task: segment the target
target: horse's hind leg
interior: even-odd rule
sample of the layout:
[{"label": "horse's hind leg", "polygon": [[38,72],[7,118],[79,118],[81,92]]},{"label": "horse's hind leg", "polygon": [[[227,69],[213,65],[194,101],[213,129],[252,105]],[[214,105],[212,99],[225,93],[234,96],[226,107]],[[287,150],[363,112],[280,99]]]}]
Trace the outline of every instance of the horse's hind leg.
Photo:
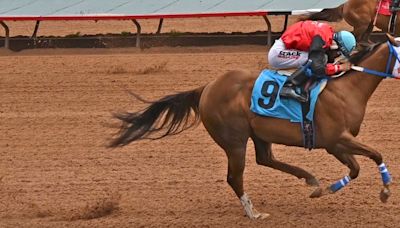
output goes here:
[{"label": "horse's hind leg", "polygon": [[266,166],[295,176],[300,179],[304,178],[307,184],[311,186],[318,186],[319,184],[318,180],[311,174],[301,168],[284,163],[276,160],[272,152],[272,147],[271,143],[267,143],[262,140],[256,136],[251,136],[254,143],[256,152],[256,160],[257,164]]},{"label": "horse's hind leg", "polygon": [[228,166],[227,181],[234,191],[243,206],[247,216],[251,219],[262,219],[270,216],[267,214],[259,213],[253,206],[249,196],[245,193],[243,185],[243,174],[245,166],[245,157],[248,138],[246,126],[242,125],[245,123],[238,121],[236,125],[225,124],[221,122],[213,121],[209,116],[203,115],[203,123],[210,135],[219,146],[224,149],[228,159]]},{"label": "horse's hind leg", "polygon": [[227,181],[232,188],[239,199],[245,210],[247,216],[252,219],[261,219],[265,218],[269,216],[269,214],[264,214],[260,213],[254,208],[250,199],[248,195],[244,192],[243,183],[243,173],[245,165],[245,160],[246,146],[242,147],[238,147],[225,149],[228,159],[228,168]]},{"label": "horse's hind leg", "polygon": [[312,198],[321,197],[321,196],[337,192],[339,190],[347,185],[350,181],[355,179],[357,178],[359,173],[360,167],[358,163],[355,159],[353,155],[344,152],[345,148],[340,148],[340,146],[335,146],[337,147],[327,149],[328,153],[332,154],[334,156],[343,164],[347,166],[350,170],[349,175],[344,177],[338,181],[327,187],[325,189],[321,188],[317,188],[310,196]]}]

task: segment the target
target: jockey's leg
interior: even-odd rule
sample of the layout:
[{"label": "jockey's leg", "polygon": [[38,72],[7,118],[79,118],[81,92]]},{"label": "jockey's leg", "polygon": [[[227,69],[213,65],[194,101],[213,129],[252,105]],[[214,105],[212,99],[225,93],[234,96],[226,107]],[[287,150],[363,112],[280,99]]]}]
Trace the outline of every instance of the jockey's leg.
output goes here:
[{"label": "jockey's leg", "polygon": [[306,94],[297,93],[296,90],[296,86],[300,86],[306,82],[308,78],[306,74],[305,73],[305,67],[302,67],[297,70],[290,76],[289,76],[281,90],[280,95],[284,97],[287,97],[295,99],[299,101],[300,102],[307,102],[308,98]]},{"label": "jockey's leg", "polygon": [[[270,66],[277,69],[285,69],[298,68],[302,66],[307,62],[308,58],[308,52],[306,52],[290,49],[286,49],[285,45],[281,39],[275,41],[274,45],[271,48],[268,55],[268,61]],[[300,95],[295,91],[295,87],[301,85],[307,80],[307,76],[303,73],[303,69],[300,68],[293,73],[288,79],[280,94],[285,97],[293,98],[302,102],[307,102],[307,97]]]},{"label": "jockey's leg", "polygon": [[274,44],[269,51],[268,56],[268,63],[270,67],[277,69],[296,69],[303,65],[307,62],[308,58],[308,52],[300,51],[292,49],[286,49],[285,45],[281,39],[277,39]]},{"label": "jockey's leg", "polygon": [[308,67],[312,70],[312,75],[308,76],[319,75],[325,75],[325,67],[328,61],[327,56],[323,47],[326,44],[320,36],[315,36],[312,42],[310,47],[310,51],[308,55],[309,59],[307,64],[310,67],[303,66],[289,77],[281,91],[280,95],[287,97],[290,97],[296,99],[301,102],[306,102],[309,98],[304,94],[300,94],[296,92],[296,86],[299,86],[306,82],[308,78],[305,71]]},{"label": "jockey's leg", "polygon": [[308,78],[305,72],[305,68],[303,67],[302,67],[298,69],[288,77],[287,82],[286,84],[290,84],[295,86],[299,86],[306,82]]}]

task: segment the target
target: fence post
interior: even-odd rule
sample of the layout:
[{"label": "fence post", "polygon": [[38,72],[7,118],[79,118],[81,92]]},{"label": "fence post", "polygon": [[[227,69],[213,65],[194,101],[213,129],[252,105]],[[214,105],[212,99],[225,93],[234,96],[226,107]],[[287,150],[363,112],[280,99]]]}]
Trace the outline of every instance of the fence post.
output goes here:
[{"label": "fence post", "polygon": [[163,23],[163,20],[165,19],[161,18],[159,22],[158,28],[156,34],[160,34],[161,32],[162,27]]},{"label": "fence post", "polygon": [[7,49],[11,48],[10,47],[10,35],[9,28],[5,23],[4,21],[0,21],[0,23],[3,27],[5,30],[5,43],[4,47]]},{"label": "fence post", "polygon": [[267,43],[268,47],[271,47],[272,43],[272,31],[271,24],[269,20],[265,14],[263,17],[266,23],[267,23],[268,31],[268,39]]},{"label": "fence post", "polygon": [[141,30],[141,26],[140,25],[136,19],[134,19],[132,20],[134,24],[135,24],[137,29],[136,40],[136,47],[138,47],[139,48],[141,44],[140,41]]}]

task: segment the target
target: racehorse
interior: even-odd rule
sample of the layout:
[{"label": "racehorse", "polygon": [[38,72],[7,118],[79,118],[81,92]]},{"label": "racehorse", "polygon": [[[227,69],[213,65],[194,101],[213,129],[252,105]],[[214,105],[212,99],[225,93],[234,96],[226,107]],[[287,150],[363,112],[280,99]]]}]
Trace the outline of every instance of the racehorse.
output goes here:
[{"label": "racehorse", "polygon": [[[322,20],[332,22],[338,22],[344,19],[349,25],[353,26],[354,30],[353,32],[359,42],[364,45],[368,42],[368,38],[373,29],[374,25],[380,29],[384,32],[388,32],[388,29],[390,20],[390,16],[383,15],[378,13],[377,8],[379,7],[383,0],[348,0],[347,2],[335,8],[329,9],[325,9],[320,12],[312,14],[308,16],[303,17],[299,20]],[[395,34],[393,35],[400,36],[400,22],[396,22],[395,27]]]},{"label": "racehorse", "polygon": [[[254,83],[258,76],[244,71],[232,71],[199,88],[166,96],[156,101],[151,102],[148,107],[141,111],[130,113],[118,113],[114,116],[121,121],[122,125],[120,131],[110,144],[110,147],[118,147],[127,145],[137,140],[159,136],[155,139],[179,133],[202,122],[208,132],[213,139],[226,153],[228,160],[227,182],[233,189],[243,206],[248,217],[252,219],[265,218],[268,214],[258,212],[253,206],[249,196],[245,192],[243,186],[243,173],[245,166],[246,145],[250,137],[254,143],[257,164],[273,168],[293,175],[300,179],[304,178],[307,184],[316,188],[310,197],[319,197],[333,193],[358,176],[360,167],[353,155],[361,155],[370,158],[378,165],[382,176],[383,186],[380,195],[381,202],[386,202],[390,195],[391,178],[383,161],[382,155],[374,149],[361,142],[357,138],[366,110],[367,102],[384,77],[351,70],[342,77],[330,80],[317,101],[314,121],[316,125],[316,148],[323,148],[350,169],[349,175],[330,186],[320,186],[319,182],[312,174],[301,168],[276,160],[271,149],[272,143],[303,147],[302,133],[299,129],[299,123],[294,123],[287,120],[256,115],[249,108]],[[372,48],[354,55],[351,60],[361,67],[369,67],[369,71],[379,75],[394,68],[393,49],[397,42],[389,35],[390,41],[376,45]],[[134,96],[144,101],[139,95]],[[271,93],[270,96],[278,96]]]}]

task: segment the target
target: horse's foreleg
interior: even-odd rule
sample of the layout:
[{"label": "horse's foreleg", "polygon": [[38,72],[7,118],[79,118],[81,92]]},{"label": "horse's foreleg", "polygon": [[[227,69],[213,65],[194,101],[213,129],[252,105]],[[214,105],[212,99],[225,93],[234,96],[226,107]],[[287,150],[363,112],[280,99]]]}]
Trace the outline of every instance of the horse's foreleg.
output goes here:
[{"label": "horse's foreleg", "polygon": [[324,188],[319,188],[314,191],[310,196],[312,198],[321,197],[321,196],[329,194],[334,193],[346,186],[352,180],[356,179],[358,176],[360,168],[359,164],[358,164],[353,155],[348,154],[343,151],[344,149],[337,146],[336,147],[328,149],[327,148],[328,153],[332,154],[334,156],[343,164],[347,166],[350,170],[350,171],[349,175],[344,177],[331,185],[331,186]]},{"label": "horse's foreleg", "polygon": [[377,165],[379,169],[383,183],[383,188],[381,192],[380,197],[382,202],[386,202],[390,195],[390,191],[389,186],[391,184],[392,180],[391,176],[386,166],[383,162],[382,155],[375,150],[365,145],[360,142],[350,134],[346,134],[339,140],[339,144],[345,148],[346,148],[345,153],[356,155],[360,155],[368,157],[374,161]]},{"label": "horse's foreleg", "polygon": [[244,192],[243,185],[243,173],[245,165],[245,158],[246,148],[242,148],[240,149],[235,149],[225,150],[228,157],[228,170],[227,181],[232,188],[239,199],[245,210],[247,216],[251,219],[261,219],[265,218],[269,216],[269,214],[260,213],[254,208],[252,203],[248,195]]},{"label": "horse's foreleg", "polygon": [[313,175],[301,168],[284,163],[276,160],[272,152],[271,143],[267,143],[255,136],[252,137],[255,146],[256,154],[256,160],[257,164],[266,166],[295,176],[300,179],[304,178],[307,184],[311,186],[319,186],[319,182]]}]

